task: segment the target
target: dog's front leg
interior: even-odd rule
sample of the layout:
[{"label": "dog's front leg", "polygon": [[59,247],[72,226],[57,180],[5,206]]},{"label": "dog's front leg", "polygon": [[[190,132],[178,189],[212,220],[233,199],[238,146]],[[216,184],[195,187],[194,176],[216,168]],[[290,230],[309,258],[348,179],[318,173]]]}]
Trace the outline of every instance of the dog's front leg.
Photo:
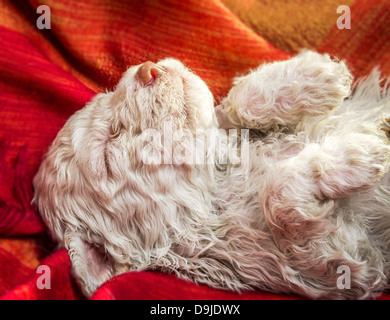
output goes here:
[{"label": "dog's front leg", "polygon": [[287,61],[265,64],[245,76],[236,79],[233,87],[227,96],[215,110],[221,127],[226,128],[240,127],[251,128],[267,131],[278,127],[293,126],[300,122],[304,116],[315,116],[327,113],[331,110],[341,105],[345,97],[349,95],[352,77],[344,63],[331,60],[328,55],[322,55],[314,52],[306,51]]}]

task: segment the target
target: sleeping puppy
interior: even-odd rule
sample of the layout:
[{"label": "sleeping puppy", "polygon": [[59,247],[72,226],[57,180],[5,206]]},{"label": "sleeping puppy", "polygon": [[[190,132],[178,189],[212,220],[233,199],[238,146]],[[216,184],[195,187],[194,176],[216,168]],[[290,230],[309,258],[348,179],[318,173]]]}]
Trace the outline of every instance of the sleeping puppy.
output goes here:
[{"label": "sleeping puppy", "polygon": [[[345,65],[315,53],[306,52],[291,60],[263,66],[246,76],[236,80],[235,85],[217,109],[219,120],[226,128],[253,129],[249,139],[227,139],[226,131],[218,128],[212,96],[204,82],[175,59],[165,59],[156,64],[149,62],[130,68],[124,75],[114,92],[98,95],[84,108],[74,114],[59,133],[45,157],[34,181],[35,195],[34,200],[53,237],[68,250],[73,270],[88,297],[105,281],[123,272],[139,270],[157,270],[176,273],[179,277],[219,288],[237,291],[261,289],[275,292],[294,293],[314,298],[367,298],[388,287],[389,259],[390,206],[387,174],[390,151],[387,138],[388,126],[380,121],[382,115],[389,107],[389,99],[379,94],[375,76],[360,85],[355,95],[344,101],[350,92],[351,77]],[[242,162],[219,162],[220,155],[238,147]],[[350,271],[350,286],[346,289],[340,288],[340,267]],[[201,150],[206,156],[201,162],[190,156]]]}]

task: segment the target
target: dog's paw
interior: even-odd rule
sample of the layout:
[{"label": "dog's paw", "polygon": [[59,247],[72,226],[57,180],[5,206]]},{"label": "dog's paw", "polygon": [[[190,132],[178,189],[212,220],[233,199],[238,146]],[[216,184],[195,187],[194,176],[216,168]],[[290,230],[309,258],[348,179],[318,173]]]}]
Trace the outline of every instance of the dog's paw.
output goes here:
[{"label": "dog's paw", "polygon": [[259,129],[264,131],[282,126],[289,126],[297,124],[305,115],[314,116],[323,114],[341,105],[345,97],[350,94],[352,77],[344,62],[334,61],[327,54],[323,55],[310,51],[306,51],[289,60],[262,65],[245,76],[235,79],[234,85],[226,98],[222,102],[219,108],[223,116],[224,124],[228,119],[230,125]]},{"label": "dog's paw", "polygon": [[330,137],[325,140],[322,146],[322,151],[312,163],[316,164],[317,172],[316,180],[323,194],[327,197],[335,199],[347,196],[352,193],[369,189],[377,183],[389,169],[390,159],[390,146],[384,143],[382,139],[374,135],[356,133],[351,134],[347,137]]}]

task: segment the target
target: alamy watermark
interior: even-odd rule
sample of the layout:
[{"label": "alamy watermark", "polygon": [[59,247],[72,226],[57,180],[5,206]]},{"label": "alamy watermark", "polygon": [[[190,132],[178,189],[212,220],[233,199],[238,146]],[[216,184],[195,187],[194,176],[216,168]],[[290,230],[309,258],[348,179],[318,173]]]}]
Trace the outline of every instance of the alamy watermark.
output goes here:
[{"label": "alamy watermark", "polygon": [[351,29],[351,11],[349,6],[345,5],[340,5],[337,9],[337,13],[339,14],[343,14],[337,19],[337,28],[340,29]]},{"label": "alamy watermark", "polygon": [[[36,25],[39,30],[47,29],[51,29],[51,11],[49,6],[45,5],[41,5],[37,7],[36,13],[40,15],[36,21]],[[338,14],[342,14],[337,20],[337,28],[340,29],[351,29],[351,11],[349,6],[345,5],[341,5],[337,7],[337,12]]]},{"label": "alamy watermark", "polygon": [[36,283],[37,288],[41,290],[46,289],[51,289],[51,271],[49,266],[45,265],[39,265],[36,271],[37,274],[39,274],[41,275],[37,278]]},{"label": "alamy watermark", "polygon": [[341,274],[337,279],[337,288],[341,290],[347,289],[351,289],[351,272],[350,267],[349,267],[345,265],[340,265],[337,269],[337,273],[340,274]]},{"label": "alamy watermark", "polygon": [[36,25],[39,30],[47,29],[51,29],[51,11],[49,6],[45,5],[39,5],[36,10],[37,14],[41,14],[38,18],[36,22]]},{"label": "alamy watermark", "polygon": [[248,164],[249,158],[249,129],[231,129],[227,130],[214,128],[206,129],[198,129],[194,132],[189,129],[174,129],[173,122],[167,121],[163,126],[162,130],[152,129],[143,130],[139,138],[141,139],[140,144],[142,145],[140,159],[143,164],[150,165],[171,164],[176,165],[189,164],[187,165],[218,164],[222,165],[230,163],[233,166],[239,166]]}]

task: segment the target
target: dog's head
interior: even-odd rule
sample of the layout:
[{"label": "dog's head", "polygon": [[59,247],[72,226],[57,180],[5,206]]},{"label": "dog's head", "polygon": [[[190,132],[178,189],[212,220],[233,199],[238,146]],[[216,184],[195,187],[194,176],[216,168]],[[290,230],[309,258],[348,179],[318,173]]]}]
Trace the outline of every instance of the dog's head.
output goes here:
[{"label": "dog's head", "polygon": [[199,128],[211,128],[216,122],[214,111],[213,96],[203,81],[177,60],[170,58],[155,63],[148,62],[128,68],[115,90],[110,103],[117,118],[113,125],[113,135],[117,134],[121,129],[130,130],[133,136],[147,129],[161,129],[164,122],[168,120],[173,122],[177,128],[193,130]]},{"label": "dog's head", "polygon": [[[156,63],[148,62],[128,68],[114,92],[98,95],[85,107],[72,116],[57,136],[34,180],[35,194],[34,200],[54,237],[60,241],[69,241],[64,245],[74,251],[80,250],[80,261],[85,267],[82,273],[88,272],[88,279],[82,279],[88,293],[92,293],[95,284],[115,273],[110,261],[139,268],[149,265],[155,257],[162,257],[161,264],[177,260],[177,254],[164,254],[176,240],[195,235],[201,219],[192,224],[186,213],[196,215],[206,214],[211,211],[210,190],[213,185],[212,170],[202,165],[191,165],[179,160],[182,151],[193,147],[189,140],[184,143],[184,148],[169,149],[169,142],[161,157],[152,151],[159,149],[166,137],[161,135],[168,121],[179,131],[188,131],[197,135],[199,131],[217,126],[212,95],[204,82],[181,63],[173,59],[166,59]],[[63,235],[71,230],[81,231],[84,244],[73,233],[65,240]],[[155,132],[151,141],[144,139],[145,132]],[[173,157],[166,162],[167,154]],[[99,266],[107,266],[106,270]],[[100,247],[101,251],[94,249]]]}]

